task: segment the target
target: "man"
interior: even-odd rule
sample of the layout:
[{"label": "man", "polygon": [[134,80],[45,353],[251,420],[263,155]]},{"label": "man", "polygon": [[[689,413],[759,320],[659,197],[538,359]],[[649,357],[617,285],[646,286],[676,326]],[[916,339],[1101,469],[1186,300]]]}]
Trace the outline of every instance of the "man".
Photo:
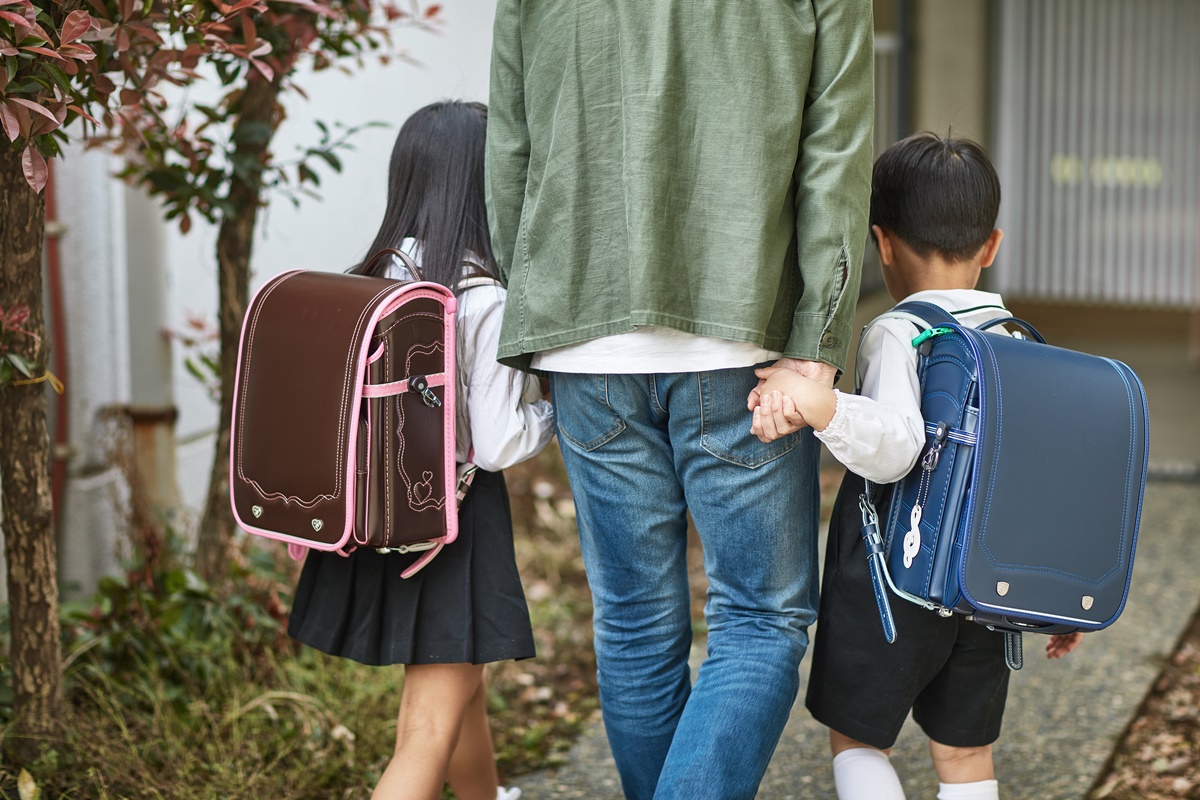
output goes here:
[{"label": "man", "polygon": [[[776,362],[830,385],[845,359],[857,296],[870,190],[873,100],[872,7],[869,0],[686,0],[498,0],[495,24],[487,155],[488,204],[494,251],[509,290],[498,357],[509,364],[550,373],[563,456],[575,497],[583,553],[595,604],[595,640],[603,717],[627,798],[753,798],[798,690],[798,668],[816,612],[817,444],[807,429],[766,444],[751,435],[748,408],[759,405],[753,366]],[[691,634],[685,552],[688,510],[701,537],[709,586],[705,613],[708,653],[693,688],[688,665]]]}]

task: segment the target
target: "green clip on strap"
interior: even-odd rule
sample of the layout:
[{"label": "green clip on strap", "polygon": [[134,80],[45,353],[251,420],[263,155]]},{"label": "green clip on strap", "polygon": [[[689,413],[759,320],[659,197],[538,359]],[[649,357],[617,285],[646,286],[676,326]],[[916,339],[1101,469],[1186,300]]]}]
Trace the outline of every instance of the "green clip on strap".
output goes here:
[{"label": "green clip on strap", "polygon": [[933,337],[953,332],[953,328],[941,326],[934,327],[924,331],[914,338],[911,343],[913,347],[918,347],[927,340]]}]

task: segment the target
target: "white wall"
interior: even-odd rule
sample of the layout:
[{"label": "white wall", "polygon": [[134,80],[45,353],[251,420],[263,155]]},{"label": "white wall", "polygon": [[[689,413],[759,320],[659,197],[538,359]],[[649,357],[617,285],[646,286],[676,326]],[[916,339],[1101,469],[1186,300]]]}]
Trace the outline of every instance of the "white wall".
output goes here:
[{"label": "white wall", "polygon": [[105,421],[105,411],[130,402],[129,319],[137,311],[128,305],[123,186],[110,176],[116,168],[112,159],[101,152],[76,149],[56,163],[57,217],[66,226],[60,242],[67,355],[67,387],[70,453],[59,530],[60,577],[67,588],[88,590],[100,576],[116,570],[125,488],[120,472],[109,464],[110,424]]},{"label": "white wall", "polygon": [[[341,271],[360,259],[379,225],[385,198],[387,164],[398,127],[414,110],[436,100],[450,98],[486,101],[494,0],[454,0],[443,4],[444,24],[439,35],[401,28],[394,31],[397,44],[420,62],[420,67],[397,60],[385,67],[373,61],[350,77],[335,69],[298,78],[310,100],[293,97],[287,101],[288,118],[276,136],[276,154],[285,158],[299,146],[317,143],[315,120],[352,126],[378,120],[390,126],[363,131],[353,139],[354,150],[341,153],[343,173],[320,169],[322,201],[305,199],[299,209],[278,196],[261,214],[253,265],[252,290],[280,271],[297,268]],[[215,229],[198,224],[187,237],[172,228],[167,239],[169,309],[175,327],[182,328],[187,313],[199,313],[214,321],[216,304]],[[197,513],[202,505],[211,466],[216,409],[196,380],[183,371],[177,347],[174,396],[180,412],[178,423],[180,489],[185,505]]]}]

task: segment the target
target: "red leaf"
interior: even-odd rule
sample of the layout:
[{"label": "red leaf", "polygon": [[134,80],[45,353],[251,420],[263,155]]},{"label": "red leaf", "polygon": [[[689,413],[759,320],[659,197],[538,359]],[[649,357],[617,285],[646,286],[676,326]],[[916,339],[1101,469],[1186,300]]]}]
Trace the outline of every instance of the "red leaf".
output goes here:
[{"label": "red leaf", "polygon": [[250,13],[245,13],[241,15],[241,23],[243,39],[247,46],[253,45],[257,40],[257,34],[256,27]]},{"label": "red leaf", "polygon": [[78,39],[92,27],[92,19],[88,12],[81,10],[76,10],[68,14],[62,25],[60,33],[60,44],[65,45]]},{"label": "red leaf", "polygon": [[10,142],[15,142],[20,135],[20,126],[16,115],[10,107],[4,102],[0,100],[0,125],[2,125],[5,135],[9,137]]},{"label": "red leaf", "polygon": [[157,46],[162,46],[164,43],[162,39],[150,24],[139,22],[127,24],[126,28],[132,33],[136,33],[143,39]]},{"label": "red leaf", "polygon": [[45,186],[48,175],[47,165],[43,156],[30,144],[25,149],[22,155],[22,168],[28,184],[39,194]]},{"label": "red leaf", "polygon": [[19,55],[19,52],[13,44],[4,39],[0,39],[0,56],[15,56]]},{"label": "red leaf", "polygon": [[273,80],[274,72],[268,65],[255,58],[251,57],[249,60],[252,66],[257,69],[268,82]]},{"label": "red leaf", "polygon": [[107,41],[113,38],[117,26],[110,22],[97,23],[97,27],[89,31],[82,36],[83,41],[93,42],[98,41]]},{"label": "red leaf", "polygon": [[9,102],[25,107],[36,113],[41,115],[48,120],[57,124],[54,114],[46,108],[34,102],[24,98],[14,97],[10,97]]},{"label": "red leaf", "polygon": [[30,0],[0,0],[0,6],[15,5],[30,6]]},{"label": "red leaf", "polygon": [[44,42],[49,43],[51,39],[48,33],[42,28],[34,22],[28,22],[28,28],[22,33],[19,32],[15,39],[19,42],[26,38],[32,36]]},{"label": "red leaf", "polygon": [[425,18],[431,18],[438,15],[442,8],[440,4],[433,4],[428,7],[425,12]]},{"label": "red leaf", "polygon": [[190,217],[186,212],[180,217],[180,229],[181,233],[186,234],[191,230],[192,225],[192,221]]},{"label": "red leaf", "polygon": [[20,50],[37,53],[60,61],[64,60],[63,57],[53,50],[45,47],[37,46],[23,46]]},{"label": "red leaf", "polygon": [[141,100],[141,94],[135,90],[130,88],[123,88],[120,92],[120,99],[122,106],[134,106],[139,104]]},{"label": "red leaf", "polygon": [[16,26],[29,27],[25,17],[10,11],[0,11],[0,18],[8,21],[12,23]]},{"label": "red leaf", "polygon": [[34,137],[51,132],[59,127],[60,123],[48,121],[40,117],[33,121],[29,136]]},{"label": "red leaf", "polygon": [[86,45],[73,43],[64,45],[59,48],[59,54],[68,58],[72,58],[81,61],[88,61],[93,60],[96,56],[95,52]]},{"label": "red leaf", "polygon": [[107,75],[100,74],[95,76],[93,80],[96,88],[99,92],[105,95],[110,94],[116,90],[116,85]]},{"label": "red leaf", "polygon": [[4,327],[13,328],[19,327],[27,321],[31,314],[29,307],[24,304],[16,304],[9,309],[7,313],[3,315]]},{"label": "red leaf", "polygon": [[97,120],[77,105],[70,105],[66,108],[94,124],[98,126],[101,124]]},{"label": "red leaf", "polygon": [[11,101],[17,98],[10,98],[9,109],[15,114],[21,134],[28,135],[32,125],[32,119],[29,111],[21,105],[13,105]]}]

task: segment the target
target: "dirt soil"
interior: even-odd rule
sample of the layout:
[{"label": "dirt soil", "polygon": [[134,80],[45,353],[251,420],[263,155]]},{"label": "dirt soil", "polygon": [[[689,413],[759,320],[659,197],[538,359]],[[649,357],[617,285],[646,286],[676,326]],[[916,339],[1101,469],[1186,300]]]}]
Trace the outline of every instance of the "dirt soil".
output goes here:
[{"label": "dirt soil", "polygon": [[1175,653],[1167,660],[1162,673],[1133,719],[1115,750],[1109,769],[1100,776],[1089,796],[1090,800],[1159,800],[1200,797],[1200,612],[1182,636]]}]

